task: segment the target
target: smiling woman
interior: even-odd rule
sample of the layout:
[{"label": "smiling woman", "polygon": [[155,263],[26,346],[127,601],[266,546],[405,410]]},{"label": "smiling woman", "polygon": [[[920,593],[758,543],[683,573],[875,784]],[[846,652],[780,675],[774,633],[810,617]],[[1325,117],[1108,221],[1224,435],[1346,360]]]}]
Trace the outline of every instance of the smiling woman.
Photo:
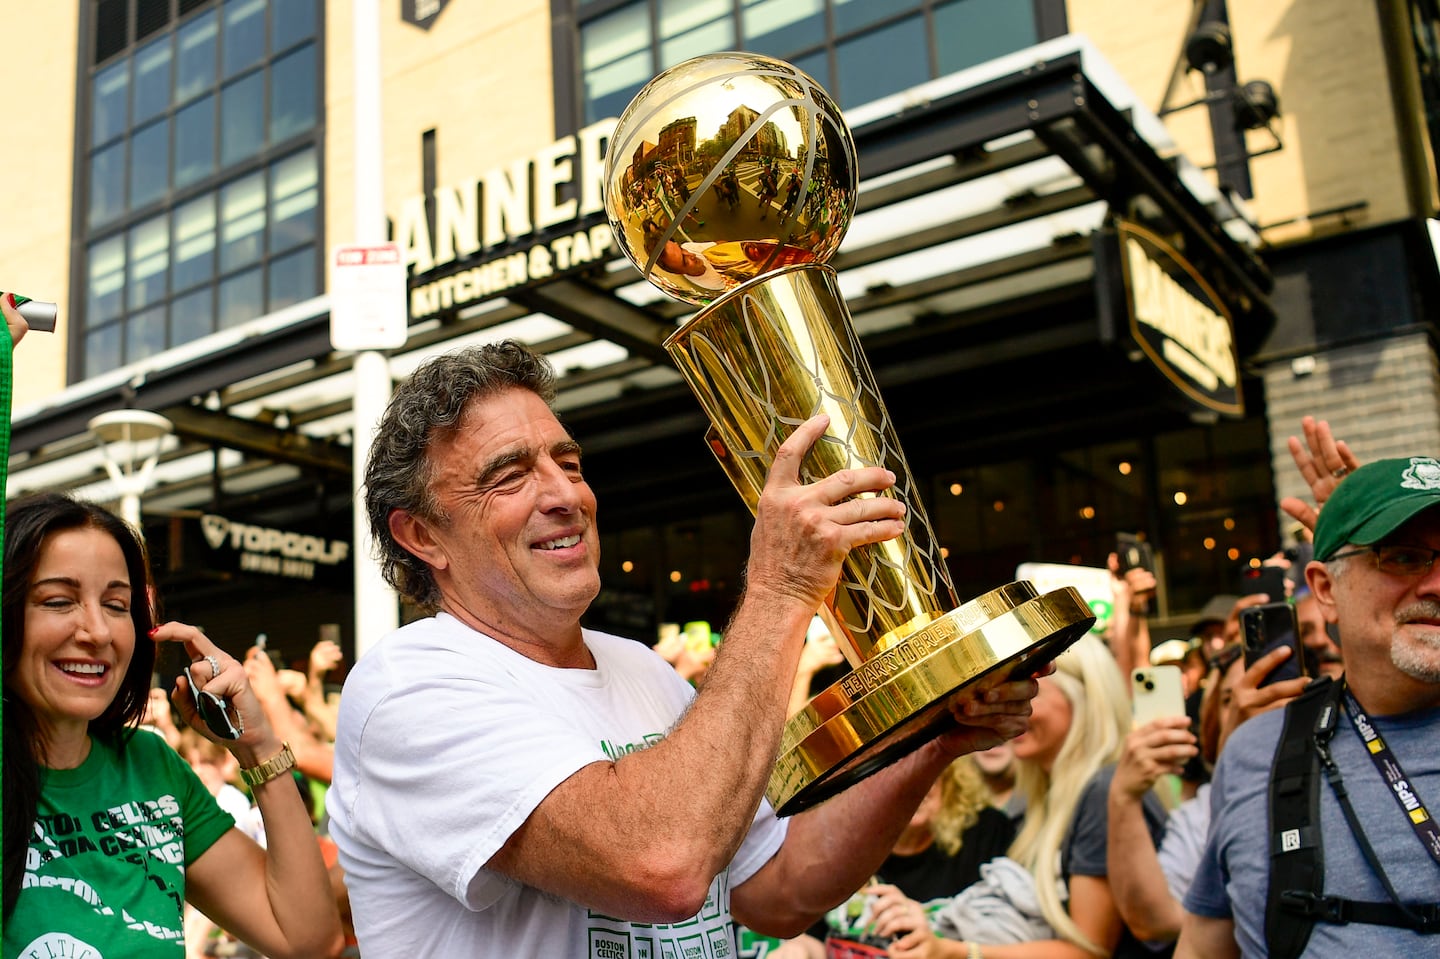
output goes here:
[{"label": "smiling woman", "polygon": [[[56,493],[17,501],[7,515],[3,589],[4,764],[3,773],[3,954],[7,955],[99,955],[102,942],[108,955],[174,956],[182,935],[181,909],[186,899],[270,956],[329,956],[340,948],[338,917],[308,816],[287,772],[295,760],[270,729],[241,669],[196,629],[175,622],[153,627],[146,556],[137,532],[107,510]],[[136,731],[148,699],[157,641],[183,643],[191,663],[186,672],[218,706],[202,721],[190,699],[179,712],[198,733],[216,739],[206,722],[234,719],[227,742],[253,787],[271,845],[267,853],[237,830],[195,774],[161,737]]]}]

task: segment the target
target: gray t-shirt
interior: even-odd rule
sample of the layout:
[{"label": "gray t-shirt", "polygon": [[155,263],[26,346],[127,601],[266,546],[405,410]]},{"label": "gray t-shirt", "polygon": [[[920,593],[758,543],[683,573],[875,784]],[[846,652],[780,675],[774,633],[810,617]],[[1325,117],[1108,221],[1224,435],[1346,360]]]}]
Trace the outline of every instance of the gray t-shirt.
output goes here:
[{"label": "gray t-shirt", "polygon": [[[1234,920],[1237,942],[1245,959],[1267,957],[1264,931],[1269,875],[1268,798],[1269,771],[1283,723],[1283,711],[1270,711],[1247,722],[1229,737],[1213,780],[1211,829],[1206,848],[1184,906],[1198,916]],[[1430,857],[1366,752],[1352,722],[1342,713],[1331,747],[1357,816],[1395,888],[1408,902],[1429,903],[1440,901],[1440,868]],[[1397,717],[1369,718],[1404,768],[1410,783],[1432,814],[1440,805],[1440,709],[1430,709]],[[1321,778],[1319,782],[1325,873],[1324,894],[1359,900],[1387,901],[1385,890],[1366,862],[1329,785]],[[1304,956],[1316,957],[1433,955],[1440,946],[1440,938],[1380,925],[1316,923]]]},{"label": "gray t-shirt", "polygon": [[[1069,878],[1077,875],[1104,878],[1108,876],[1107,844],[1108,838],[1108,792],[1116,767],[1111,765],[1103,768],[1092,777],[1081,794],[1071,826],[1062,847],[1062,872],[1068,888]],[[1153,842],[1158,842],[1165,828],[1166,813],[1158,798],[1151,792],[1147,792],[1142,800],[1142,811]],[[1126,926],[1112,955],[1113,959],[1148,959],[1157,955],[1155,949],[1142,945]],[[1161,949],[1168,950],[1168,944]]]}]

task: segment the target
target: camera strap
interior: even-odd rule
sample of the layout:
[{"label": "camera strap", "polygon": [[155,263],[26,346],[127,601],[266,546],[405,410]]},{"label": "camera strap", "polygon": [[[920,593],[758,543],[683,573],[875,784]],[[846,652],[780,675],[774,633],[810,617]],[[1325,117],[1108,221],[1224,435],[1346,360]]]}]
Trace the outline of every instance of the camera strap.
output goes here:
[{"label": "camera strap", "polygon": [[[1269,818],[1271,829],[1271,871],[1266,910],[1265,929],[1268,954],[1274,959],[1294,959],[1304,951],[1315,922],[1341,924],[1353,922],[1407,928],[1422,934],[1440,934],[1440,904],[1402,902],[1361,827],[1329,745],[1335,733],[1340,708],[1349,710],[1351,698],[1342,683],[1324,679],[1315,682],[1285,708],[1285,723],[1272,765],[1269,789]],[[1390,902],[1359,901],[1324,895],[1323,841],[1319,805],[1319,773],[1323,770],[1365,859],[1387,892]],[[1351,720],[1369,751],[1374,748],[1363,730],[1374,731],[1356,702]],[[1400,781],[1409,783],[1396,763]],[[1404,809],[1406,801],[1396,792]],[[1420,835],[1420,823],[1412,822]]]}]

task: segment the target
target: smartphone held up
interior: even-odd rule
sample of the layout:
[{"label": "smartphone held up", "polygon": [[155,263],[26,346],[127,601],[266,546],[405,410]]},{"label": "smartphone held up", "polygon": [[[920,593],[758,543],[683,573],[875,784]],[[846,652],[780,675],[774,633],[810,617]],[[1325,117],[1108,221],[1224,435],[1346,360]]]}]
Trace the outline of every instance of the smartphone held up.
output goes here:
[{"label": "smartphone held up", "polygon": [[1311,675],[1299,637],[1298,621],[1293,607],[1287,602],[1273,602],[1246,608],[1239,614],[1246,669],[1279,647],[1290,648],[1290,656],[1274,668],[1261,682],[1262,686],[1285,680]]},{"label": "smartphone held up", "polygon": [[1131,676],[1133,725],[1138,727],[1159,718],[1186,716],[1184,688],[1181,667],[1174,665],[1166,664],[1141,667],[1134,669]]},{"label": "smartphone held up", "polygon": [[1140,568],[1155,573],[1154,549],[1150,543],[1137,534],[1116,533],[1116,552],[1119,565],[1119,571],[1122,575],[1131,569]]}]

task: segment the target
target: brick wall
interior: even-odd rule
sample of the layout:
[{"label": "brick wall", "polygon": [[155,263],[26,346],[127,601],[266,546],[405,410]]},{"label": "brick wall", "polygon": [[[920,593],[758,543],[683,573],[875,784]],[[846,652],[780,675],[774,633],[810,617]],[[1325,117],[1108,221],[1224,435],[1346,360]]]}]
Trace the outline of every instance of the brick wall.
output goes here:
[{"label": "brick wall", "polygon": [[[1440,455],[1440,364],[1427,334],[1418,332],[1315,354],[1313,372],[1297,375],[1294,360],[1272,363],[1263,373],[1277,500],[1291,495],[1308,499],[1308,490],[1293,463],[1286,441],[1290,435],[1302,436],[1300,421],[1306,413],[1329,421],[1337,438],[1345,440],[1363,463],[1395,456]],[[1281,520],[1288,527],[1288,516]]]}]

